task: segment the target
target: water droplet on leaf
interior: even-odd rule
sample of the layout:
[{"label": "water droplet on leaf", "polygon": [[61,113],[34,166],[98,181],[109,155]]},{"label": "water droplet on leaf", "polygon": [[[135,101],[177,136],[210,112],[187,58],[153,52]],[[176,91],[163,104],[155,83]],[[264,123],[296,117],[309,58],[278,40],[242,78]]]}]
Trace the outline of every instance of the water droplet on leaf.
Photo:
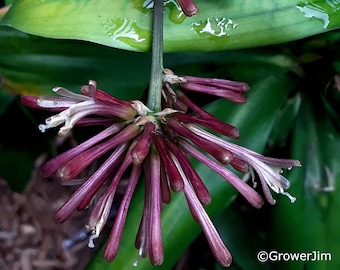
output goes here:
[{"label": "water droplet on leaf", "polygon": [[213,38],[220,37],[224,37],[229,36],[229,31],[234,29],[239,25],[235,23],[229,18],[218,18],[212,17],[210,18],[209,18],[204,21],[196,22],[191,24],[191,28],[199,35],[203,37]]},{"label": "water droplet on leaf", "polygon": [[322,27],[325,29],[329,28],[330,25],[332,21],[333,16],[338,16],[338,12],[340,9],[340,0],[329,0],[323,2],[319,1],[316,3],[313,1],[308,1],[301,3],[299,3],[296,7],[299,11],[303,13],[306,18],[311,19],[315,19],[319,20],[323,23]]},{"label": "water droplet on leaf", "polygon": [[135,48],[140,49],[144,49],[148,47],[148,40],[150,40],[151,32],[150,30],[140,28],[137,24],[137,22],[126,17],[121,17],[119,18],[110,18],[102,22],[102,26],[106,32],[106,35],[114,41],[117,41],[125,43]]}]

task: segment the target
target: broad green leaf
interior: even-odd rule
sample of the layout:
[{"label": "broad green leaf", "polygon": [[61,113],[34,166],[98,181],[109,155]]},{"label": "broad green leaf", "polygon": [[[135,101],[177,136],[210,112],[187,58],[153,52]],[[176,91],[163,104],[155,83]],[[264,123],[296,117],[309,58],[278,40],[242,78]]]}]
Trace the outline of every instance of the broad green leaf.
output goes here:
[{"label": "broad green leaf", "polygon": [[[149,81],[150,73],[151,54],[145,53],[128,52],[88,42],[72,40],[59,40],[33,36],[5,26],[0,26],[0,80],[4,81],[0,88],[15,94],[52,95],[51,89],[56,86],[63,86],[75,92],[79,91],[81,85],[86,84],[89,79],[96,80],[100,88],[122,99],[137,99],[141,96]],[[259,65],[264,70],[271,64],[285,70],[294,69],[296,64],[289,58],[269,48],[265,51],[255,50],[212,52],[169,53],[164,55],[164,66],[172,69],[176,73],[182,75],[192,75],[210,77],[233,78],[238,81],[244,78],[238,78],[238,74],[243,74],[244,67],[249,67],[247,73],[255,77],[257,73],[253,73],[251,66],[255,64],[257,70]],[[216,65],[220,66],[219,70],[207,73],[200,63]],[[234,65],[230,69],[231,63],[239,63],[238,67]]]},{"label": "broad green leaf", "polygon": [[[273,65],[266,70],[259,68],[253,72],[257,74],[251,79],[253,87],[249,94],[249,99],[247,104],[243,105],[235,105],[223,100],[219,100],[208,105],[207,109],[222,120],[235,125],[241,130],[241,140],[236,142],[257,151],[262,151],[264,148],[272,128],[275,117],[277,112],[287,97],[292,88],[293,82],[282,74],[278,73],[280,75],[273,73]],[[179,193],[174,195],[170,205],[165,206],[162,212],[162,222],[163,238],[165,253],[165,259],[163,265],[156,268],[166,270],[170,269],[187,248],[192,241],[201,231],[198,225],[193,219],[188,209],[183,194]],[[141,186],[135,195],[131,206],[129,212],[120,248],[116,259],[111,263],[105,262],[102,257],[102,250],[91,262],[88,269],[121,269],[119,270],[131,269],[132,263],[136,260],[138,251],[134,247],[134,240],[141,216],[141,210],[143,199],[143,189]],[[195,168],[205,182],[212,196],[212,202],[206,208],[212,218],[222,212],[236,196],[235,190],[215,173],[208,169],[202,164],[194,162]],[[148,258],[139,261],[138,266],[142,270],[153,269]],[[249,66],[244,69],[243,77],[249,77],[249,69],[254,66]],[[266,79],[262,79],[264,74],[267,74]],[[235,247],[237,243],[229,243]],[[271,91],[274,86],[277,91]],[[242,249],[242,245],[237,247]]]},{"label": "broad green leaf", "polygon": [[[276,1],[265,0],[261,1],[253,0],[244,1],[236,0],[217,0],[213,1],[199,0],[195,1],[199,9],[199,14],[189,18],[184,16],[175,0],[166,0],[164,11],[165,20],[164,31],[164,51],[197,50],[208,51],[252,47],[285,42],[298,39],[338,28],[340,24],[340,2],[335,0],[310,0],[306,1],[296,0]],[[14,2],[12,7],[4,18],[2,24],[8,25],[25,32],[41,36],[55,38],[85,40],[121,49],[139,51],[149,51],[151,43],[152,0],[92,0],[87,1],[71,0],[19,0]]]},{"label": "broad green leaf", "polygon": [[[332,125],[324,110],[319,107],[319,101],[314,105],[308,97],[304,97],[295,128],[292,149],[294,157],[298,158],[302,164],[302,168],[294,170],[289,177],[291,181],[290,193],[298,198],[294,204],[284,201],[278,203],[272,214],[271,237],[271,248],[280,252],[287,252],[310,253],[315,252],[316,256],[308,260],[272,262],[273,269],[318,269],[322,270],[339,268],[340,260],[337,255],[340,251],[339,246],[340,236],[338,223],[339,219],[340,196],[338,187],[340,179],[339,161],[340,141],[339,134]],[[331,259],[327,257],[326,253],[331,254]]]},{"label": "broad green leaf", "polygon": [[0,87],[7,91],[15,94],[48,95],[52,94],[51,89],[56,86],[63,86],[75,92],[79,91],[81,85],[87,84],[88,80],[92,79],[97,81],[98,87],[111,93],[123,99],[135,99],[139,97],[147,85],[149,78],[149,54],[143,54],[118,50],[87,42],[66,40],[57,40],[33,36],[1,25],[0,30],[0,73],[3,83]]},{"label": "broad green leaf", "polygon": [[[216,223],[216,227],[224,241],[229,243],[228,247],[233,256],[233,260],[232,269],[245,270],[249,269],[254,270],[270,270],[269,265],[264,265],[258,262],[256,255],[259,250],[263,250],[265,246],[265,240],[255,225],[257,221],[251,220],[254,218],[259,216],[259,210],[251,210],[245,211],[237,205],[232,205],[214,220]],[[217,264],[217,270],[226,269]]]},{"label": "broad green leaf", "polygon": [[276,145],[277,146],[282,147],[287,146],[288,141],[287,139],[293,128],[295,123],[297,114],[300,106],[301,101],[301,97],[298,93],[295,96],[287,100],[283,107],[279,112],[273,128],[271,136],[270,136],[268,144],[272,146]]}]

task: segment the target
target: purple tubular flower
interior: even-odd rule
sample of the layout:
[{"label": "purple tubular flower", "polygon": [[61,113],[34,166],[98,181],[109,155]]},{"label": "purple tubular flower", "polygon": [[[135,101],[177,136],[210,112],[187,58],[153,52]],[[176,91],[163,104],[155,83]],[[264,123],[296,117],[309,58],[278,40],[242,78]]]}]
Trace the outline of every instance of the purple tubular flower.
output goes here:
[{"label": "purple tubular flower", "polygon": [[142,163],[146,157],[148,155],[151,142],[153,133],[155,130],[155,126],[153,123],[149,122],[145,124],[143,133],[137,138],[137,142],[135,146],[131,151],[131,155],[132,157],[133,163],[137,165]]},{"label": "purple tubular flower", "polygon": [[192,110],[200,116],[207,119],[217,119],[217,118],[197,105],[186,96],[183,92],[178,90],[177,92],[176,90],[177,96],[177,98],[190,108]]},{"label": "purple tubular flower", "polygon": [[82,119],[80,119],[76,124],[75,122],[75,126],[106,126],[110,125],[114,122],[115,122],[113,118],[104,118],[94,117],[88,118],[90,117]]},{"label": "purple tubular flower", "polygon": [[172,188],[173,191],[179,191],[183,190],[184,184],[183,185],[183,180],[168,151],[164,140],[160,135],[155,135],[154,137],[153,135],[153,140],[161,158],[163,166],[166,168],[167,173],[169,177],[170,184]]},{"label": "purple tubular flower", "polygon": [[160,182],[161,172],[160,159],[156,150],[152,149],[149,157],[146,161],[145,168],[145,195],[143,213],[136,240],[135,245],[139,250],[139,255],[134,264],[136,267],[140,257],[145,258],[148,254],[153,265],[158,265],[162,264],[164,258],[164,254],[162,241],[161,220],[160,214],[161,210],[161,180]]},{"label": "purple tubular flower", "polygon": [[211,197],[209,192],[205,185],[198,174],[197,173],[192,167],[188,158],[178,147],[173,141],[169,140],[168,140],[167,144],[169,148],[171,151],[175,156],[174,160],[180,165],[184,172],[194,189],[197,196],[202,204],[209,204],[211,201]]},{"label": "purple tubular flower", "polygon": [[[98,98],[95,99],[91,97],[74,93],[62,87],[57,87],[52,90],[63,97],[53,97],[43,96],[36,99],[36,106],[52,110],[60,111],[60,113],[47,118],[44,124],[39,125],[39,129],[43,132],[47,129],[64,124],[60,129],[58,134],[62,136],[66,135],[80,120],[85,121],[87,116],[94,115],[106,117],[107,116],[111,118],[116,117],[127,120],[134,118],[137,112],[129,102],[129,105],[122,103],[120,104],[116,102],[108,102],[107,99],[101,100]],[[27,97],[25,103],[32,104],[32,98]],[[93,88],[93,82],[90,81],[88,88]]]},{"label": "purple tubular flower", "polygon": [[142,165],[141,164],[137,165],[133,165],[132,170],[127,188],[125,192],[117,213],[114,224],[113,226],[105,249],[104,256],[108,261],[112,261],[115,257],[117,253],[122,235],[128,211],[133,194],[139,178],[142,171]]},{"label": "purple tubular flower", "polygon": [[84,142],[73,148],[63,153],[52,159],[46,163],[44,165],[42,169],[44,176],[49,176],[56,172],[56,171],[68,161],[75,157],[84,151],[85,151],[97,143],[114,134],[118,132],[123,128],[125,124],[123,123],[116,123]]},{"label": "purple tubular flower", "polygon": [[153,224],[149,228],[150,232],[149,251],[150,260],[153,265],[161,265],[164,258],[164,254],[162,240],[161,219],[160,215],[161,209],[161,200],[160,177],[160,159],[158,154],[156,151],[152,151],[150,157],[150,164],[151,192],[150,215],[150,224]]},{"label": "purple tubular flower", "polygon": [[181,122],[198,124],[205,127],[218,132],[222,135],[224,135],[231,138],[237,139],[240,137],[239,132],[237,128],[231,125],[218,120],[218,119],[209,118],[209,119],[199,117],[183,113],[175,113],[171,116]]},{"label": "purple tubular flower", "polygon": [[67,220],[77,208],[81,203],[83,201],[87,201],[86,206],[93,197],[100,187],[116,166],[120,164],[120,159],[125,153],[127,149],[127,145],[120,145],[111,155],[91,177],[79,188],[77,190],[71,197],[57,212],[54,217],[55,222],[61,223]]},{"label": "purple tubular flower", "polygon": [[33,96],[21,96],[21,100],[22,104],[30,108],[37,109],[46,109],[41,107],[37,104],[38,98],[39,97]]},{"label": "purple tubular flower", "polygon": [[248,164],[242,160],[234,156],[233,159],[232,159],[230,164],[233,168],[242,173],[247,173],[249,168]]},{"label": "purple tubular flower", "polygon": [[184,76],[180,77],[175,75],[170,69],[166,69],[164,79],[165,83],[170,85],[177,84],[179,88],[185,91],[201,92],[206,94],[218,96],[229,100],[235,103],[242,104],[246,102],[246,97],[243,93],[249,90],[248,84],[241,82],[236,82],[228,80],[223,79],[209,78],[201,78],[190,76]]},{"label": "purple tubular flower", "polygon": [[229,266],[231,262],[231,254],[225,246],[219,235],[207,214],[204,209],[196,194],[192,188],[190,184],[188,179],[185,174],[180,163],[175,158],[175,163],[182,177],[184,184],[184,193],[191,213],[194,219],[200,224],[207,239],[210,247],[215,257],[220,264],[224,266]]},{"label": "purple tubular flower", "polygon": [[236,103],[242,104],[246,102],[246,97],[243,93],[249,90],[249,86],[245,83],[240,82],[236,82],[228,80],[212,78],[201,78],[190,76],[183,76],[184,82],[180,83],[180,87],[184,90],[204,93],[221,97],[227,99]]},{"label": "purple tubular flower", "polygon": [[88,224],[84,227],[86,227],[87,231],[92,231],[92,235],[89,238],[88,247],[93,248],[95,247],[94,242],[93,240],[99,237],[99,235],[107,221],[110,213],[115,193],[113,192],[105,192],[99,199],[92,210],[89,219]]},{"label": "purple tubular flower", "polygon": [[179,5],[180,5],[183,12],[186,16],[190,17],[195,15],[198,14],[198,9],[194,2],[191,0],[178,0]]},{"label": "purple tubular flower", "polygon": [[233,157],[232,153],[228,150],[224,149],[216,144],[199,136],[198,136],[173,118],[169,118],[167,121],[167,125],[174,130],[184,137],[188,138],[198,146],[214,157],[217,160],[223,164],[229,164]]},{"label": "purple tubular flower", "polygon": [[201,226],[208,242],[211,250],[213,253],[216,259],[222,266],[227,267],[231,264],[232,259],[231,255],[229,251],[224,244],[217,231],[203,207],[197,198],[188,181],[185,177],[184,180],[184,193],[189,206],[190,210],[192,214],[196,220]]},{"label": "purple tubular flower", "polygon": [[228,89],[221,89],[214,86],[198,84],[198,83],[191,82],[181,83],[180,86],[181,88],[186,91],[200,92],[206,94],[218,96],[229,100],[235,103],[242,104],[246,103],[246,97],[241,91],[237,91]]},{"label": "purple tubular flower", "polygon": [[225,167],[211,160],[204,155],[187,142],[185,140],[181,140],[180,145],[186,152],[195,158],[215,171],[226,180],[240,192],[245,198],[248,202],[256,208],[260,208],[263,204],[263,200],[261,196],[253,189]]},{"label": "purple tubular flower", "polygon": [[232,143],[225,141],[220,138],[197,127],[197,126],[192,125],[188,128],[195,133],[216,144],[232,152],[235,156],[244,161],[256,171],[261,181],[264,192],[267,200],[270,204],[275,204],[275,201],[272,197],[266,186],[267,184],[274,192],[285,195],[293,202],[295,201],[295,198],[285,191],[285,190],[289,188],[289,181],[283,176],[279,173],[283,173],[281,168],[285,168],[289,169],[294,166],[302,166],[298,160],[282,159],[268,158],[261,155],[250,150]]},{"label": "purple tubular flower", "polygon": [[203,78],[191,76],[185,76],[181,77],[184,78],[186,82],[187,83],[191,83],[213,87],[214,87],[221,90],[229,90],[237,92],[245,92],[249,90],[249,88],[248,84],[242,82],[238,82],[229,80],[214,78]]},{"label": "purple tubular flower", "polygon": [[105,141],[87,150],[80,153],[60,168],[58,173],[63,181],[72,179],[78,175],[82,171],[90,164],[104,154],[119,145],[137,136],[140,130],[138,126],[134,124],[130,124],[123,130],[116,135]]},{"label": "purple tubular flower", "polygon": [[[112,180],[109,186],[105,192],[96,204],[97,208],[95,207],[92,212],[92,220],[90,216],[90,222],[87,226],[88,230],[92,230],[93,234],[89,241],[89,247],[93,246],[93,239],[98,237],[106,222],[110,211],[106,211],[101,214],[95,212],[101,209],[107,209],[111,208],[112,202],[119,182],[123,174],[127,168],[132,162],[131,156],[127,153],[123,162],[120,166]],[[123,231],[118,229],[118,236],[120,239],[119,233]],[[115,225],[112,231],[116,231]],[[114,249],[113,244],[109,247]],[[123,221],[120,219],[118,219],[118,222]],[[107,204],[103,206],[99,204]],[[113,233],[114,237],[117,235]],[[118,214],[122,214],[122,212]],[[118,228],[120,227],[118,224]],[[110,242],[110,236],[109,241]]]},{"label": "purple tubular flower", "polygon": [[[135,246],[139,251],[138,257],[136,261],[134,262],[134,266],[137,266],[138,262],[139,259],[147,257],[149,253],[150,230],[150,200],[151,196],[150,195],[151,183],[150,170],[148,169],[149,170],[145,170],[145,178],[144,203],[142,216],[140,224],[138,230],[135,242]],[[146,166],[147,169],[150,166]],[[146,161],[149,162],[149,160]]]},{"label": "purple tubular flower", "polygon": [[82,86],[81,89],[82,94],[93,98],[97,101],[106,103],[111,104],[115,104],[125,106],[131,106],[133,102],[129,101],[121,100],[112,96],[109,94],[99,89],[96,89],[96,86],[92,84],[91,85],[91,80],[90,83],[87,85]]},{"label": "purple tubular flower", "polygon": [[38,97],[30,96],[25,96],[21,97],[21,100],[25,106],[37,109],[46,109],[52,111],[59,112],[64,110],[78,103],[85,101],[90,100],[90,98],[85,96],[74,93],[64,88],[60,87],[54,87],[53,91],[62,97],[54,96],[42,96]]},{"label": "purple tubular flower", "polygon": [[161,186],[161,198],[163,203],[165,204],[169,204],[171,200],[171,196],[168,179],[164,166],[161,166],[160,184]]}]

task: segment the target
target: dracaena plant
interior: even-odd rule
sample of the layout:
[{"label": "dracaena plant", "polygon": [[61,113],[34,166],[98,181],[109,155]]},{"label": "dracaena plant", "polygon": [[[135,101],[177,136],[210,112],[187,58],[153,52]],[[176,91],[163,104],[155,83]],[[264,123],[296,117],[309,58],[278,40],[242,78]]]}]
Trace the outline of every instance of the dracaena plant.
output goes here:
[{"label": "dracaena plant", "polygon": [[[22,101],[26,106],[55,112],[38,128],[43,132],[48,129],[61,126],[57,135],[64,136],[77,126],[102,126],[102,131],[47,162],[42,169],[45,176],[57,174],[62,182],[80,184],[79,188],[57,212],[54,218],[55,222],[64,222],[77,210],[83,210],[90,205],[92,209],[86,228],[91,233],[88,246],[93,248],[97,238],[107,223],[114,199],[123,174],[129,173],[129,178],[109,235],[104,252],[104,258],[109,261],[114,260],[118,251],[131,201],[139,180],[144,182],[144,190],[143,208],[135,244],[137,248],[135,266],[140,258],[149,257],[152,265],[161,265],[165,257],[162,238],[162,221],[161,214],[164,204],[171,206],[171,198],[173,193],[183,192],[193,219],[199,224],[217,261],[223,266],[229,266],[232,261],[232,256],[204,208],[214,199],[204,183],[210,179],[202,179],[192,166],[192,159],[198,160],[226,180],[226,185],[232,185],[254,208],[259,208],[265,203],[276,204],[271,192],[285,195],[294,203],[295,197],[288,193],[289,181],[282,175],[283,169],[288,169],[301,164],[298,160],[267,157],[232,142],[228,138],[237,140],[240,135],[238,129],[230,124],[223,122],[202,108],[191,97],[196,93],[215,96],[241,105],[247,102],[246,94],[251,88],[247,83],[230,80],[189,75],[178,75],[169,69],[163,67],[163,0],[156,0],[153,5],[152,50],[152,62],[149,86],[140,100],[123,101],[99,89],[100,82],[90,80],[88,84],[81,87],[80,95],[60,86],[53,89],[59,96],[23,96]],[[198,7],[191,1],[178,1],[185,15],[192,16],[198,13]],[[102,162],[93,174],[85,177],[80,173],[97,160]],[[258,181],[261,187],[261,193],[252,187]],[[104,192],[100,191],[105,182],[107,186]]]}]

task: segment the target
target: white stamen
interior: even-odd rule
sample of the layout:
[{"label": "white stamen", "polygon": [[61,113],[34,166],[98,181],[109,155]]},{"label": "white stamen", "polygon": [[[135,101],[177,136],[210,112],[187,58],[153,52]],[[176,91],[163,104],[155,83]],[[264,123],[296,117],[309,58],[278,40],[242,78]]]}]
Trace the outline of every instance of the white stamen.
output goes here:
[{"label": "white stamen", "polygon": [[61,112],[60,113],[47,118],[45,121],[45,124],[40,124],[38,127],[41,132],[44,133],[46,130],[47,129],[51,128],[56,127],[62,124],[66,121],[69,109],[68,111],[68,109]]},{"label": "white stamen", "polygon": [[[142,257],[143,252],[143,248],[145,245],[145,234],[144,232],[142,236],[141,238],[141,242],[137,258],[136,259],[133,264],[134,267],[137,267],[138,265],[138,263]],[[145,230],[143,230],[144,231],[145,233]]]},{"label": "white stamen", "polygon": [[63,136],[69,133],[74,126],[77,121],[86,116],[92,113],[96,110],[95,103],[92,98],[91,100],[86,100],[79,103],[74,104],[67,109],[61,112],[46,119],[44,124],[39,125],[40,132],[45,132],[47,129],[59,126],[59,125],[64,124],[59,130],[58,135]]},{"label": "white stamen", "polygon": [[287,192],[281,192],[282,195],[286,195],[290,200],[292,204],[293,203],[296,201],[296,198],[291,195]]},{"label": "white stamen", "polygon": [[38,127],[41,132],[44,133],[46,130],[46,125],[40,124]]},{"label": "white stamen", "polygon": [[97,226],[92,230],[92,234],[89,238],[88,245],[89,248],[93,248],[95,247],[94,242],[93,240],[99,237],[100,229],[99,230],[99,225],[95,225]]},{"label": "white stamen", "polygon": [[250,177],[252,184],[253,182],[253,188],[255,189],[257,186],[257,182],[255,182],[255,175],[254,171],[252,167],[249,167],[249,169],[247,173],[242,177],[242,181],[247,182],[249,179]]},{"label": "white stamen", "polygon": [[138,265],[138,263],[142,257],[143,249],[144,248],[140,247],[139,250],[138,256],[137,257],[133,264],[134,267],[137,267]]}]

